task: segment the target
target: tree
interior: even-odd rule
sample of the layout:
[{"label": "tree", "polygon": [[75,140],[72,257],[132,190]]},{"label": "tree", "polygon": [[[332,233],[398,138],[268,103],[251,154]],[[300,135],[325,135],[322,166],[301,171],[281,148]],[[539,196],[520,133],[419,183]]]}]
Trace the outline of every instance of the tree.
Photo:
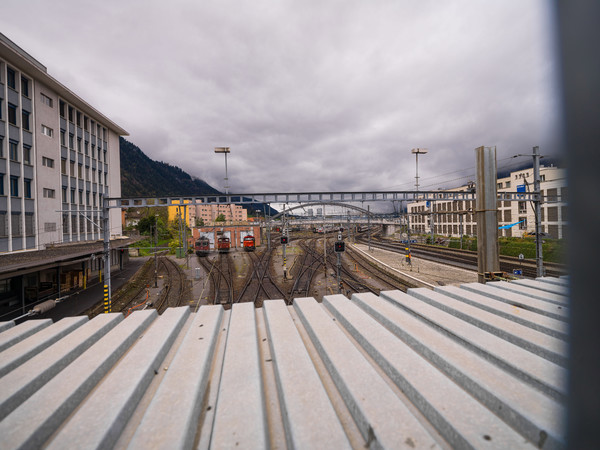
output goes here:
[{"label": "tree", "polygon": [[203,227],[205,224],[203,218],[196,218],[195,221],[195,226],[198,227]]},{"label": "tree", "polygon": [[220,214],[216,217],[215,222],[225,222],[226,220],[224,214]]}]

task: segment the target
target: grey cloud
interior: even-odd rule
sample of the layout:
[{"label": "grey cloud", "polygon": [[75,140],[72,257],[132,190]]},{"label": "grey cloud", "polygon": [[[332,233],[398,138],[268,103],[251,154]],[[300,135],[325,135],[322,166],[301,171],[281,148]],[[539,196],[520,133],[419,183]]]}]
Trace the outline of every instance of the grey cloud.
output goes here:
[{"label": "grey cloud", "polygon": [[230,146],[229,177],[233,191],[289,191],[412,188],[414,184],[414,158],[409,149],[426,146],[431,152],[420,160],[420,175],[437,187],[464,174],[443,175],[474,166],[474,147],[496,144],[500,160],[540,144],[543,153],[556,153],[558,110],[549,4],[543,0],[498,2],[457,0],[445,2],[359,1],[250,2],[218,1],[199,2],[183,1],[82,2],[65,1],[53,9],[44,2],[8,0],[5,34],[47,65],[49,72],[131,133],[130,139],[152,158],[167,161],[222,189],[224,165],[222,156],[212,153],[215,146]]}]

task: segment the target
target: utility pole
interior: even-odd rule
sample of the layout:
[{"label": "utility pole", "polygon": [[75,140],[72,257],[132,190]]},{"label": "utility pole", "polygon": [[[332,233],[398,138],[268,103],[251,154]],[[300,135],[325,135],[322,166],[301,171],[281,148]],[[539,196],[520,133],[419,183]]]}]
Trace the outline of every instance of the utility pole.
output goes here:
[{"label": "utility pole", "polygon": [[434,226],[435,222],[434,218],[435,216],[434,214],[435,204],[432,200],[431,205],[430,221],[431,231],[431,245],[435,244],[434,243]]},{"label": "utility pole", "polygon": [[327,269],[326,264],[327,266],[326,251],[326,247],[327,241],[326,237],[325,218],[326,217],[325,210],[325,205],[323,204],[323,237],[324,257],[324,266],[325,284],[326,288],[327,286]]},{"label": "utility pole", "polygon": [[110,226],[108,202],[107,198],[103,197],[103,210],[102,208],[103,215],[102,219],[103,227],[103,239],[104,261],[104,313],[111,313],[111,285],[110,262]]},{"label": "utility pole", "polygon": [[154,251],[155,275],[154,273],[155,282],[154,287],[156,288],[158,287],[157,282],[158,265],[157,260],[158,235],[157,230],[157,220],[158,216],[155,214],[154,236],[153,240],[155,244]]},{"label": "utility pole", "polygon": [[535,205],[535,224],[536,254],[537,276],[542,278],[545,274],[543,263],[542,242],[540,234],[541,232],[541,200],[542,202],[540,187],[540,161],[539,146],[533,146],[533,161],[534,183],[534,192],[536,196]]},{"label": "utility pole", "polygon": [[368,247],[369,253],[371,250],[371,238],[370,221],[371,216],[370,213],[370,205],[367,205],[368,217]]}]

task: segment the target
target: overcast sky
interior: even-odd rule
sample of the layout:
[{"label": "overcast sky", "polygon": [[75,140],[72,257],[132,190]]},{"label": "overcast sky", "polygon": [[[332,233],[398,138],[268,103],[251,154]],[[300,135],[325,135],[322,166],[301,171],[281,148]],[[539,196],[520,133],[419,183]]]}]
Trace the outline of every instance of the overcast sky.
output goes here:
[{"label": "overcast sky", "polygon": [[496,146],[499,169],[518,161],[506,158],[539,145],[542,155],[557,154],[558,113],[557,72],[551,2],[544,0],[427,0],[313,1],[245,0],[165,1],[3,0],[0,31],[47,67],[49,73],[130,133],[126,138],[141,148],[149,157],[176,165],[223,191],[224,157],[214,153],[214,146],[229,146],[228,168],[231,192],[280,192],[330,190],[409,190],[414,188],[415,161],[411,148],[427,148],[430,152],[419,159],[421,189],[463,184],[474,176],[476,146]]}]

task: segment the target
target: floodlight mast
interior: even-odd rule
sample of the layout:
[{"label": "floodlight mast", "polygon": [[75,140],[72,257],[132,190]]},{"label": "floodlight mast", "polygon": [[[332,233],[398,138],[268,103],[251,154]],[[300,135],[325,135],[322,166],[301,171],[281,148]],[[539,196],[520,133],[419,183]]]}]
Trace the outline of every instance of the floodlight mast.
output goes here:
[{"label": "floodlight mast", "polygon": [[225,186],[224,186],[226,196],[228,193],[229,187],[228,183],[227,164],[227,154],[231,152],[229,147],[215,147],[214,152],[217,153],[223,153],[225,156]]},{"label": "floodlight mast", "polygon": [[415,184],[416,188],[416,192],[418,192],[419,188],[418,164],[418,158],[419,154],[424,154],[428,153],[428,149],[417,148],[411,150],[411,153],[415,154],[416,158],[416,178],[415,176],[416,182]]}]

